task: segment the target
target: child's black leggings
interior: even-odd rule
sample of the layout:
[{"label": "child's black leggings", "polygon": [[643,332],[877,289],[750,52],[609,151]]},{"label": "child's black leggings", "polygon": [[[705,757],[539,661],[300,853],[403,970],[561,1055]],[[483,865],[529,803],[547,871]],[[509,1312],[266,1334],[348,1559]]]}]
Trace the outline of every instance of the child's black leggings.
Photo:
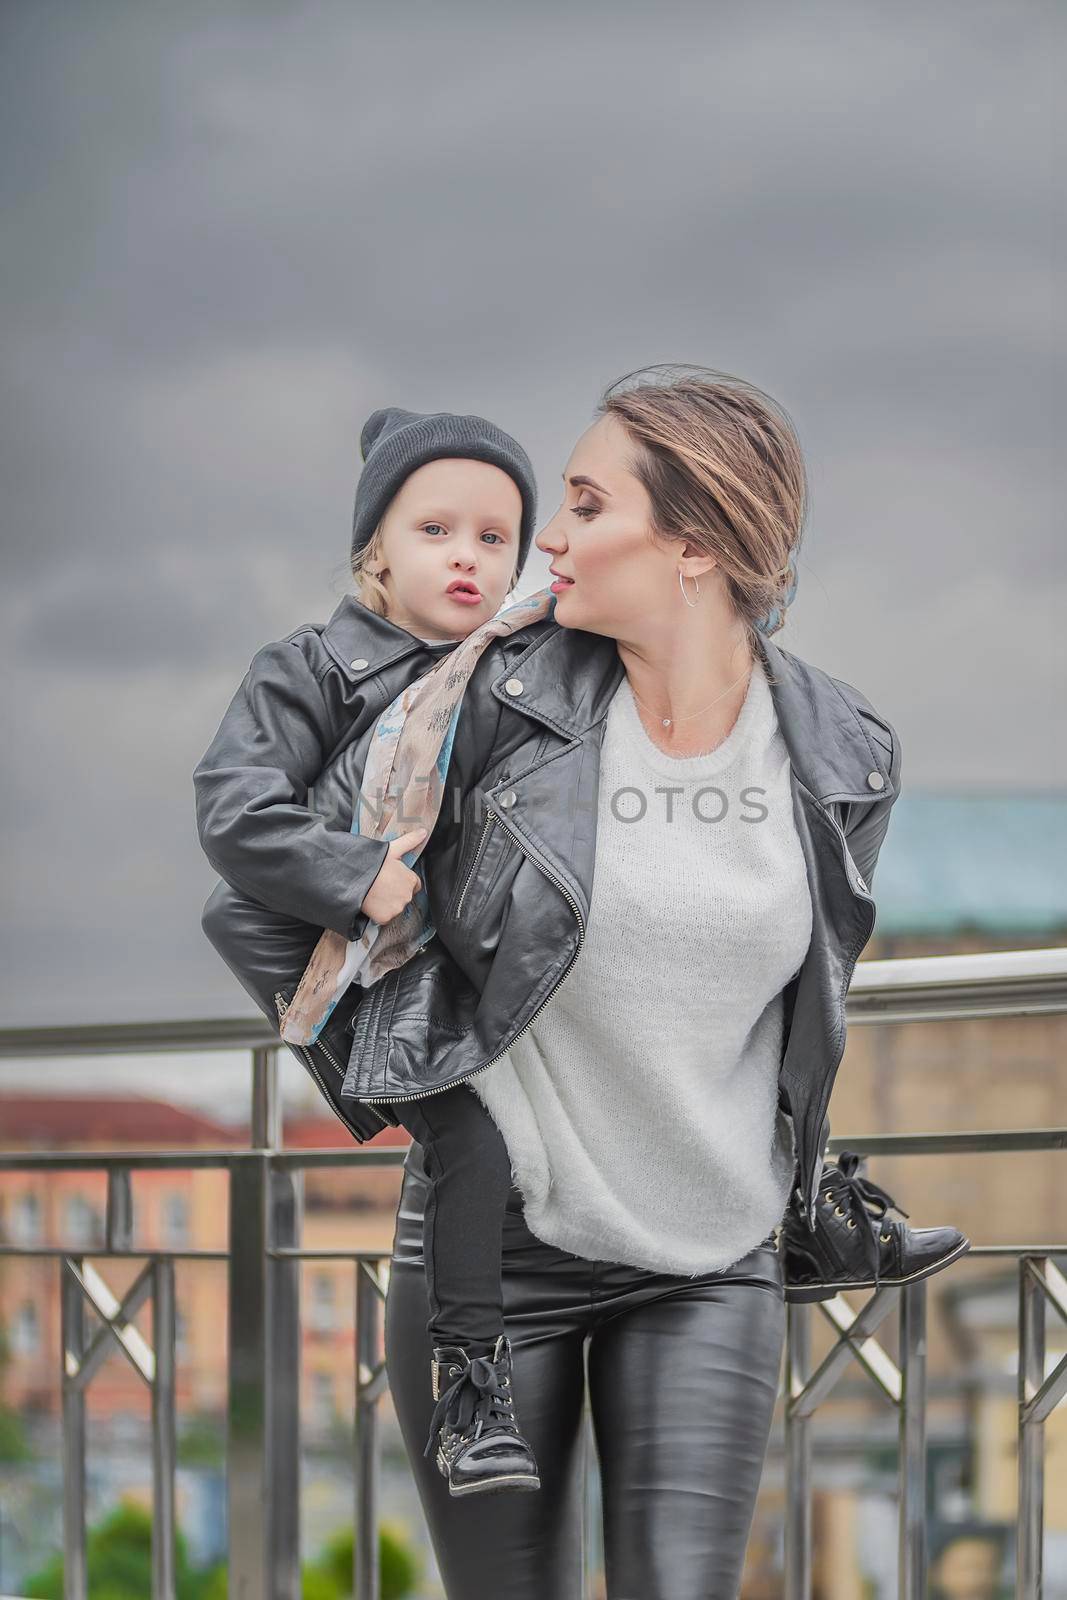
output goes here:
[{"label": "child's black leggings", "polygon": [[512,1185],[510,1162],[501,1133],[480,1100],[464,1081],[445,1091],[405,1102],[391,1102],[389,1109],[422,1148],[428,1186],[423,1214],[422,1233],[429,1318],[426,1327],[434,1343],[492,1344],[504,1330],[501,1278],[502,1232],[505,1208]]}]

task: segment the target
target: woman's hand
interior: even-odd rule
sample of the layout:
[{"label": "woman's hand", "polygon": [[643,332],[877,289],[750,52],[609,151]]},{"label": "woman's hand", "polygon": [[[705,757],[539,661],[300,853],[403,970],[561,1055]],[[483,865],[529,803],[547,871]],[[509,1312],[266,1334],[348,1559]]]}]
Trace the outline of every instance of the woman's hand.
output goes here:
[{"label": "woman's hand", "polygon": [[401,856],[426,839],[427,829],[419,827],[401,835],[389,842],[387,856],[361,904],[361,909],[376,924],[383,926],[402,911],[412,899],[420,886],[421,881],[417,873],[403,863]]}]

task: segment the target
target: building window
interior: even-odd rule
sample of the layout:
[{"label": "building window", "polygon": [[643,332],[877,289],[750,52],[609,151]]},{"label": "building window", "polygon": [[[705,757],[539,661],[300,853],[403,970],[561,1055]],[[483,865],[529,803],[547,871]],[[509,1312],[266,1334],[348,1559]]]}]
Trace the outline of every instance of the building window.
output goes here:
[{"label": "building window", "polygon": [[175,1192],[164,1196],[161,1215],[161,1233],[163,1246],[173,1249],[179,1249],[187,1247],[189,1243],[189,1205],[187,1197],[181,1193]]},{"label": "building window", "polygon": [[312,1274],[310,1303],[308,1309],[308,1326],[310,1331],[317,1334],[327,1334],[333,1331],[336,1325],[336,1283],[332,1274],[324,1272],[316,1272]]},{"label": "building window", "polygon": [[32,1192],[26,1192],[18,1197],[13,1207],[12,1230],[14,1242],[18,1245],[26,1247],[33,1246],[40,1243],[43,1235],[43,1223],[41,1203],[38,1195]]},{"label": "building window", "polygon": [[26,1301],[18,1308],[11,1326],[11,1347],[14,1354],[21,1357],[33,1357],[40,1351],[41,1340],[40,1324],[37,1309],[33,1302]]},{"label": "building window", "polygon": [[74,1247],[90,1247],[101,1242],[103,1235],[102,1220],[96,1210],[83,1194],[76,1193],[67,1197],[64,1216],[63,1242]]}]

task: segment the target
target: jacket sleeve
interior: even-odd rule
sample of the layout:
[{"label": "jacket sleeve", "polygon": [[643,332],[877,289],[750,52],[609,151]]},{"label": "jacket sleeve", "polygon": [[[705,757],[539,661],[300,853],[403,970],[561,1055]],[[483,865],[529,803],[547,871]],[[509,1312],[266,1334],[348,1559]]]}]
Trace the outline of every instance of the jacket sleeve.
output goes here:
[{"label": "jacket sleeve", "polygon": [[888,755],[891,790],[887,796],[872,799],[871,803],[855,802],[851,804],[845,832],[849,850],[860,874],[870,888],[883,841],[888,829],[892,806],[899,794],[901,759],[899,735],[885,718],[861,707],[861,713],[871,736]]},{"label": "jacket sleeve", "polygon": [[306,804],[307,795],[357,711],[347,710],[337,697],[330,698],[296,636],[265,646],[256,654],[213,739],[193,773],[198,836],[208,860],[226,883],[270,908],[354,940],[368,924],[360,906],[388,854],[389,843],[332,827]]}]

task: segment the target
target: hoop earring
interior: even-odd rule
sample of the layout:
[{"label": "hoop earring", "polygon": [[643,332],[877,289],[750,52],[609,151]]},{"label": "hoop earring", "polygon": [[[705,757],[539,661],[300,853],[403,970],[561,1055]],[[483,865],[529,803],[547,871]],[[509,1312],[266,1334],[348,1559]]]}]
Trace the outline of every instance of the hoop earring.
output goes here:
[{"label": "hoop earring", "polygon": [[[684,575],[681,569],[677,569],[682,596],[686,603],[691,608],[698,606],[699,600],[689,601],[684,584]],[[698,579],[694,576],[693,581],[696,588],[696,592],[699,598],[700,593]]]}]

